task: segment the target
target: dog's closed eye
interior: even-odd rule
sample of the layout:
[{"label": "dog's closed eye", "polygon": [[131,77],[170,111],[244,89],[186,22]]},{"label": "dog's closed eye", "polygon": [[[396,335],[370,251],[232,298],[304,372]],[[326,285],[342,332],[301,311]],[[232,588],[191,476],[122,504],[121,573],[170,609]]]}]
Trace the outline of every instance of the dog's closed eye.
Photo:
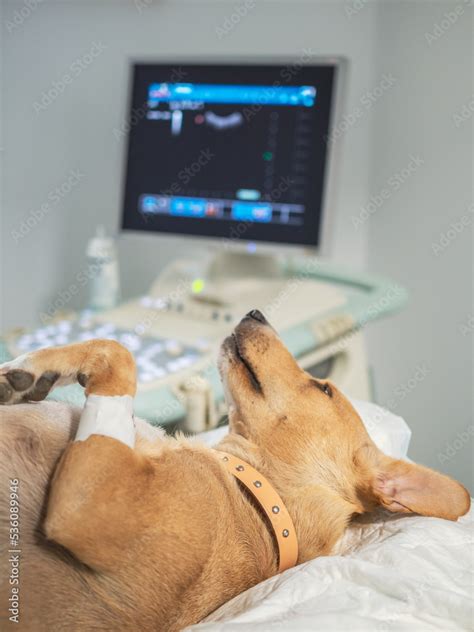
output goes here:
[{"label": "dog's closed eye", "polygon": [[328,397],[332,397],[332,390],[330,385],[326,383],[321,382],[317,380],[314,379],[310,382],[320,390],[325,393]]}]

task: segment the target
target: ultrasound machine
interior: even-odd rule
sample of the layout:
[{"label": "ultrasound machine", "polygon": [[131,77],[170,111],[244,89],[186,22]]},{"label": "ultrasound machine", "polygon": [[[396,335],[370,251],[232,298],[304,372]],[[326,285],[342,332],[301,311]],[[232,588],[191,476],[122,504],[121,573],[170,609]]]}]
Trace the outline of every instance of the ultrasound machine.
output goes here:
[{"label": "ultrasound machine", "polygon": [[[321,256],[329,253],[337,157],[332,134],[344,85],[345,65],[341,59],[325,58],[304,63],[288,60],[283,63],[135,63],[132,70],[129,128],[121,230],[189,236],[202,242],[208,255],[173,261],[161,272],[147,294],[105,312],[84,311],[7,339],[7,349],[12,356],[45,346],[102,337],[119,340],[135,354],[138,372],[138,390],[134,412],[156,424],[198,432],[217,425],[225,410],[216,364],[219,344],[246,312],[257,307],[266,315],[303,368],[318,377],[332,379],[348,396],[370,400],[371,388],[362,330],[366,323],[399,308],[406,300],[405,290],[385,280],[343,270]],[[51,397],[81,404],[84,396],[79,386],[57,389]]]}]

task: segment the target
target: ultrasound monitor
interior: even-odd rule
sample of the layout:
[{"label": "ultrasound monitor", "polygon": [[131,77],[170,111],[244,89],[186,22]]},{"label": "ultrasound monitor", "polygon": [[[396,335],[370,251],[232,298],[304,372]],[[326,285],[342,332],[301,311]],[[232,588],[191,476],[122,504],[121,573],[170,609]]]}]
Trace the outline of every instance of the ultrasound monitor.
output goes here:
[{"label": "ultrasound monitor", "polygon": [[325,207],[331,131],[340,63],[334,59],[312,64],[188,64],[138,63],[133,66],[122,229],[131,230],[318,247],[321,243],[323,211]]}]

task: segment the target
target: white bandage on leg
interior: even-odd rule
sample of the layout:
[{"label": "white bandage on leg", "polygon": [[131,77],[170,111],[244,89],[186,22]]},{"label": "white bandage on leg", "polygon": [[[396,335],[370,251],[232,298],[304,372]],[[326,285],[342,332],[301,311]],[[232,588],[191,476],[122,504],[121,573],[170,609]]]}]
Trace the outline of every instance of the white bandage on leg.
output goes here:
[{"label": "white bandage on leg", "polygon": [[135,444],[135,423],[133,417],[133,399],[130,395],[118,396],[110,396],[88,395],[77,430],[75,440],[82,442],[94,434],[101,435],[113,438],[133,448]]}]

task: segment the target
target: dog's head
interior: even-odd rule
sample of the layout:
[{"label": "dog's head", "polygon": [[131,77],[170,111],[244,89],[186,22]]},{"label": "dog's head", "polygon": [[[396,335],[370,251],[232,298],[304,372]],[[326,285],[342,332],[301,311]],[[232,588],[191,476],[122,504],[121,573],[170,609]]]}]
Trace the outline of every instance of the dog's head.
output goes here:
[{"label": "dog's head", "polygon": [[316,379],[301,369],[262,314],[255,309],[244,318],[222,345],[219,364],[229,410],[230,431],[242,436],[250,450],[257,452],[267,471],[294,512],[311,511],[313,505],[330,507],[336,514],[332,517],[346,523],[352,514],[367,512],[380,504],[393,512],[414,513],[454,520],[468,511],[471,498],[463,486],[450,478],[425,467],[394,459],[383,454],[373,443],[356,411],[333,383]]}]

